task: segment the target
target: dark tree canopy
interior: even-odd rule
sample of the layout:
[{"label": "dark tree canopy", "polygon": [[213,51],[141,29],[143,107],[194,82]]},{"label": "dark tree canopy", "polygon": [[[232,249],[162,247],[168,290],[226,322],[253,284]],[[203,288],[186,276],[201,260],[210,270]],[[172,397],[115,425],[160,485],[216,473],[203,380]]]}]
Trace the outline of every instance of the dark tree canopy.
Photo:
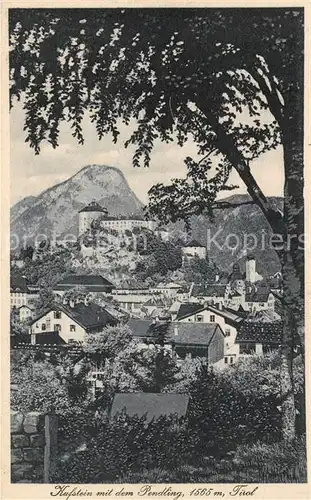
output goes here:
[{"label": "dark tree canopy", "polygon": [[[43,140],[57,147],[60,121],[68,121],[79,143],[83,143],[82,119],[87,109],[100,139],[109,132],[117,142],[119,119],[128,125],[134,119],[137,126],[125,145],[136,145],[133,166],[149,165],[152,148],[156,139],[168,142],[176,139],[181,146],[190,136],[194,139],[202,156],[200,163],[187,157],[188,178],[175,180],[170,187],[156,186],[150,191],[151,205],[159,215],[158,204],[162,206],[162,218],[174,220],[209,209],[219,191],[230,188],[227,183],[232,166],[236,168],[249,190],[267,212],[266,202],[250,173],[249,161],[281,143],[283,123],[288,111],[288,100],[295,100],[297,111],[302,101],[303,41],[303,9],[28,9],[12,9],[10,13],[11,50],[10,55],[12,100],[23,97],[26,119],[27,141],[38,154]],[[298,114],[291,114],[285,124],[288,128],[291,118],[296,131]],[[261,116],[268,109],[271,116],[266,120]],[[248,120],[240,120],[243,112]]]}]

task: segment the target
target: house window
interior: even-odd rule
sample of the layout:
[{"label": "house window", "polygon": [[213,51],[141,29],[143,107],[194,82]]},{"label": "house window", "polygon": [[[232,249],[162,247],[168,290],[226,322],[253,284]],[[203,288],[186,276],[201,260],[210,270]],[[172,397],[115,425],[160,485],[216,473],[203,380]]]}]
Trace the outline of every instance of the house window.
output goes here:
[{"label": "house window", "polygon": [[68,344],[72,344],[76,342],[75,339],[71,338],[68,339]]},{"label": "house window", "polygon": [[230,335],[230,328],[226,328],[224,334],[225,332],[225,337],[231,336]]},{"label": "house window", "polygon": [[260,303],[260,307],[264,307],[266,305],[264,303]]},{"label": "house window", "polygon": [[224,363],[227,364],[228,364],[228,359],[226,356],[224,359]]},{"label": "house window", "polygon": [[210,315],[210,322],[215,322],[215,315]]},{"label": "house window", "polygon": [[70,324],[70,332],[75,332],[76,330],[76,325],[72,324]]},{"label": "house window", "polygon": [[44,323],[42,323],[41,329],[43,330],[41,331],[45,331],[46,329],[46,324]]},{"label": "house window", "polygon": [[61,317],[61,312],[59,311],[54,311],[54,319],[60,319]]},{"label": "house window", "polygon": [[197,315],[196,317],[196,321],[199,322],[203,322],[203,316],[201,315]]},{"label": "house window", "polygon": [[54,324],[54,331],[61,331],[61,325],[59,324]]},{"label": "house window", "polygon": [[233,357],[230,357],[230,364],[233,364]]}]

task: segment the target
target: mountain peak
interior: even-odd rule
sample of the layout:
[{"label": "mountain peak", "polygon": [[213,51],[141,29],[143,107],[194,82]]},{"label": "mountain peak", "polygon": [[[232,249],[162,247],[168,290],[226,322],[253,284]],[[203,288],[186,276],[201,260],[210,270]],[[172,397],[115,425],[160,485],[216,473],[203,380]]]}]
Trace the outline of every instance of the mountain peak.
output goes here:
[{"label": "mountain peak", "polygon": [[[98,164],[92,164],[85,166],[70,178],[46,190],[36,197],[24,204],[25,208],[18,216],[12,217],[11,231],[22,239],[25,233],[35,235],[40,233],[49,238],[54,233],[61,236],[68,234],[77,234],[78,226],[78,211],[94,200],[100,205],[105,207],[111,215],[124,215],[142,212],[143,205],[131,189],[122,171],[115,167]],[[13,205],[11,214],[17,212]]]}]

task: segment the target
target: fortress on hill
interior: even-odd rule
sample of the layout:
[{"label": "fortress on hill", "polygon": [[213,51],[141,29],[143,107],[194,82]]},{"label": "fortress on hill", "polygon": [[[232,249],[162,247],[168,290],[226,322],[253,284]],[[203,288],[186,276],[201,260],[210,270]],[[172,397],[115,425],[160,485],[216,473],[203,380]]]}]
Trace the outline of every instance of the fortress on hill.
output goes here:
[{"label": "fortress on hill", "polygon": [[109,216],[107,210],[99,205],[96,201],[92,201],[91,203],[79,211],[79,236],[83,235],[87,230],[91,229],[92,222],[99,220],[102,228],[107,228],[122,231],[129,230],[131,231],[135,228],[145,228],[155,232],[157,226],[157,222],[150,220],[146,220],[138,216],[134,217],[128,216]]}]

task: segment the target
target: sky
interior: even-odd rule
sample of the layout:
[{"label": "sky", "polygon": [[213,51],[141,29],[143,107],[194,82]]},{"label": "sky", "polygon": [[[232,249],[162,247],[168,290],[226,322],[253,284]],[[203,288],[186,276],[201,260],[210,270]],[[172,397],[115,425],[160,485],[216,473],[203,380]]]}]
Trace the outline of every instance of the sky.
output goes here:
[{"label": "sky", "polygon": [[[26,135],[23,130],[24,114],[21,103],[16,103],[11,111],[10,124],[10,165],[11,187],[10,192],[12,205],[26,196],[37,195],[44,190],[72,176],[85,166],[92,164],[100,164],[117,167],[123,172],[130,186],[141,201],[146,204],[148,199],[147,193],[151,186],[159,182],[168,184],[172,178],[185,176],[186,168],[183,160],[187,155],[197,159],[197,150],[195,144],[189,141],[183,148],[174,143],[168,144],[157,142],[151,156],[150,168],[134,168],[132,164],[133,148],[125,148],[123,142],[129,137],[131,129],[122,124],[118,143],[114,144],[110,135],[100,141],[97,137],[94,125],[86,118],[83,125],[85,144],[80,146],[72,136],[70,129],[66,123],[61,126],[58,148],[54,149],[47,143],[42,145],[40,154],[36,156],[25,140]],[[282,196],[284,179],[283,174],[283,152],[281,147],[266,153],[250,165],[253,175],[266,196]],[[234,193],[246,193],[245,189],[237,174],[233,172],[230,181],[240,186]]]}]

